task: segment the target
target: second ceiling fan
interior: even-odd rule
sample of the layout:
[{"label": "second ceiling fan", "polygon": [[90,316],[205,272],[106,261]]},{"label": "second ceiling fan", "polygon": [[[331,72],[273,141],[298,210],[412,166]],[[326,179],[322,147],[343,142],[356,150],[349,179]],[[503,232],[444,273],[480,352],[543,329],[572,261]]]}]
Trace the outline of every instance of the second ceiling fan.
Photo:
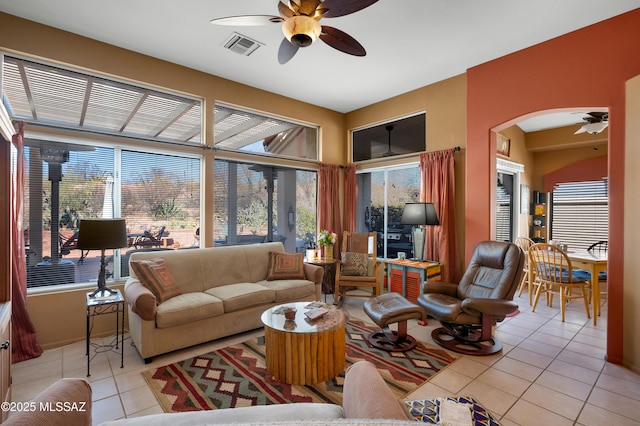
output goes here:
[{"label": "second ceiling fan", "polygon": [[282,24],[282,30],[285,37],[281,42],[278,52],[278,60],[281,65],[290,61],[300,48],[311,45],[318,38],[330,46],[342,52],[356,56],[366,56],[366,50],[358,41],[344,32],[336,28],[319,24],[320,19],[344,16],[361,10],[377,2],[377,0],[290,0],[285,3],[281,1],[277,4],[280,16],[270,15],[251,15],[226,17],[213,19],[211,23],[219,25],[242,26],[251,26],[273,24]]},{"label": "second ceiling fan", "polygon": [[599,133],[603,131],[608,125],[608,112],[590,112],[585,114],[587,115],[583,119],[586,123],[576,131],[575,130],[574,134],[588,133],[594,135]]}]

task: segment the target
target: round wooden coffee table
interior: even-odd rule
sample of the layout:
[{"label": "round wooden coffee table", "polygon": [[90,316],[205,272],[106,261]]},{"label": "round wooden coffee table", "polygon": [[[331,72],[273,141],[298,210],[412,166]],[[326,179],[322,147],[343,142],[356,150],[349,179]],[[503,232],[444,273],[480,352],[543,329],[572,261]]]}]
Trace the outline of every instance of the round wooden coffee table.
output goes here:
[{"label": "round wooden coffee table", "polygon": [[[264,312],[261,317],[265,331],[265,346],[267,370],[277,381],[289,384],[308,385],[323,382],[338,375],[345,367],[346,348],[345,337],[345,325],[348,318],[345,312],[339,308],[332,305],[324,305],[328,312],[322,317],[314,321],[309,321],[304,313],[311,309],[305,307],[311,302],[296,302],[276,306]],[[293,307],[297,309],[295,320],[286,320],[282,311],[282,307]]]}]

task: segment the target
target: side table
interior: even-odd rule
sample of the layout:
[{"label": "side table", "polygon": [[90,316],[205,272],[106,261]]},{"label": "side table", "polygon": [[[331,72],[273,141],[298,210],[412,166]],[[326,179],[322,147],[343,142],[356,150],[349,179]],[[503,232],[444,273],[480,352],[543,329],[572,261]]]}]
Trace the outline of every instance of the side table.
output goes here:
[{"label": "side table", "polygon": [[[345,369],[346,355],[345,324],[349,320],[346,312],[332,305],[324,305],[328,312],[320,318],[313,321],[307,319],[305,312],[311,309],[309,302],[295,302],[273,307],[265,311],[261,316],[261,320],[264,325],[265,335],[265,362],[268,372],[275,381],[296,385],[309,385],[324,382],[336,376]],[[290,307],[296,309],[295,319],[286,319],[282,311],[282,307]]]},{"label": "side table", "polygon": [[[124,298],[119,290],[113,290],[113,294],[106,298],[91,297],[91,293],[86,293],[86,345],[87,367],[87,376],[90,376],[90,361],[99,353],[110,351],[118,353],[118,348],[121,356],[121,368],[123,368],[124,352],[124,320],[125,302]],[[116,338],[110,344],[102,345],[91,343],[91,334],[93,327],[94,317],[108,314],[115,314],[116,322]],[[90,353],[90,347],[93,347],[93,354]]]},{"label": "side table", "polygon": [[386,267],[389,291],[399,293],[413,303],[416,303],[417,297],[422,293],[422,283],[428,281],[441,281],[441,264],[437,262],[420,261],[405,259],[385,259],[384,262]]},{"label": "side table", "polygon": [[333,294],[335,290],[335,283],[339,261],[333,258],[320,258],[312,260],[306,260],[304,262],[315,265],[320,266],[324,269],[323,278],[322,291],[325,297],[325,303],[327,294]]}]

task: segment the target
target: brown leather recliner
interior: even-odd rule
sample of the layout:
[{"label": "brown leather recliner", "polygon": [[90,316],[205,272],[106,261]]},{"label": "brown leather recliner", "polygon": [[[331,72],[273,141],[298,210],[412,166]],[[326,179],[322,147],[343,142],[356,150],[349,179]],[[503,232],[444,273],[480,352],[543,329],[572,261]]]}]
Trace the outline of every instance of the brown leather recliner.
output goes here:
[{"label": "brown leather recliner", "polygon": [[432,337],[439,345],[456,352],[472,355],[488,355],[502,350],[502,344],[492,337],[492,326],[517,310],[518,306],[512,299],[521,279],[525,257],[523,251],[516,245],[508,242],[486,241],[478,244],[475,248],[468,267],[459,283],[425,282],[422,293],[416,301],[432,317],[441,322],[442,327],[433,330]]}]

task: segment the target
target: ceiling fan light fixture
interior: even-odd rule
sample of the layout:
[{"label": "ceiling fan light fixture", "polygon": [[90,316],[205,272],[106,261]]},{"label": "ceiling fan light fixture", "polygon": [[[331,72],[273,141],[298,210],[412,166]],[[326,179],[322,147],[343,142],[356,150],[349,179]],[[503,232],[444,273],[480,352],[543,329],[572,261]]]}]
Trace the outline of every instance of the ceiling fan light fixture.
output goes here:
[{"label": "ceiling fan light fixture", "polygon": [[321,27],[317,20],[310,17],[301,15],[288,18],[283,22],[282,27],[283,34],[290,43],[298,47],[305,47],[310,45],[317,40],[321,33]]},{"label": "ceiling fan light fixture", "polygon": [[596,122],[590,123],[583,125],[581,129],[584,131],[593,135],[600,133],[608,126],[608,123],[603,121],[599,121],[601,122]]}]

